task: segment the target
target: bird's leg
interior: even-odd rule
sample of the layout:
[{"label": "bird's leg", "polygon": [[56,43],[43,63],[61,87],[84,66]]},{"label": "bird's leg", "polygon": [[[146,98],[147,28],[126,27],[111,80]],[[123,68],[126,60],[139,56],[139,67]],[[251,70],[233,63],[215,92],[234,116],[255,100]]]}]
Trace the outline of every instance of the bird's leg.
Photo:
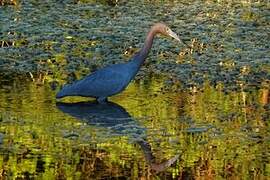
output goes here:
[{"label": "bird's leg", "polygon": [[108,101],[107,97],[98,97],[97,99],[98,103],[102,103],[100,104],[104,103],[107,103]]}]

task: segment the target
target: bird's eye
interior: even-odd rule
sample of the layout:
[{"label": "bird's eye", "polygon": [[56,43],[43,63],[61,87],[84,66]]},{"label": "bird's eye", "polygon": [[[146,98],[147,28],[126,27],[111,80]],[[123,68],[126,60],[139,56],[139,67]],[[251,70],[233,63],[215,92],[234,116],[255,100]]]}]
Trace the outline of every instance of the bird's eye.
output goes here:
[{"label": "bird's eye", "polygon": [[167,26],[166,28],[166,32],[169,32],[169,28]]}]

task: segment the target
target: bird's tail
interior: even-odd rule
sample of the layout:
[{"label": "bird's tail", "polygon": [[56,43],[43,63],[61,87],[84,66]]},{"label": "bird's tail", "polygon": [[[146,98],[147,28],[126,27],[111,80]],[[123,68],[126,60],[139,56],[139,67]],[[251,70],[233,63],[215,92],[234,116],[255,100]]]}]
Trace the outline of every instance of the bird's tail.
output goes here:
[{"label": "bird's tail", "polygon": [[73,96],[77,94],[74,94],[74,89],[72,85],[66,85],[56,94],[56,98],[58,99],[68,96]]},{"label": "bird's tail", "polygon": [[61,89],[56,95],[56,98],[59,99],[65,97],[65,96],[62,91]]}]

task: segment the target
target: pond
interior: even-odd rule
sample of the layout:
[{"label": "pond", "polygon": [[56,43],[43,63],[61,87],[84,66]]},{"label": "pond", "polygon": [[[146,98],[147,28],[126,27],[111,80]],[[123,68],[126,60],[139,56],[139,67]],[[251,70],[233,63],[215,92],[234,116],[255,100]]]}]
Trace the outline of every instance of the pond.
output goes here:
[{"label": "pond", "polygon": [[61,179],[84,179],[129,178],[135,179],[144,178],[148,179],[157,178],[165,179],[178,178],[186,179],[205,178],[221,179],[226,178],[262,179],[270,176],[270,154],[269,107],[268,102],[269,90],[263,88],[257,91],[224,93],[221,89],[212,87],[207,83],[203,86],[203,91],[197,92],[192,89],[186,91],[178,92],[167,89],[160,77],[133,82],[124,92],[111,98],[111,102],[107,104],[97,104],[87,99],[68,99],[63,102],[55,102],[55,91],[49,86],[39,86],[32,82],[17,83],[1,82],[0,101],[1,139],[0,156],[1,176],[14,178]]},{"label": "pond", "polygon": [[[169,0],[99,0],[66,0],[62,1],[48,0],[44,1],[32,0],[0,0],[0,179],[207,179],[266,179],[270,177],[270,86],[269,21],[270,14],[268,1],[192,0],[175,1]],[[98,104],[87,98],[67,98],[60,102],[55,100],[55,95],[63,84],[74,81],[106,65],[126,62],[142,47],[146,33],[154,22],[164,22],[186,42],[191,48],[160,36],[155,39],[151,52],[134,80],[124,92],[110,98],[110,103]]]}]

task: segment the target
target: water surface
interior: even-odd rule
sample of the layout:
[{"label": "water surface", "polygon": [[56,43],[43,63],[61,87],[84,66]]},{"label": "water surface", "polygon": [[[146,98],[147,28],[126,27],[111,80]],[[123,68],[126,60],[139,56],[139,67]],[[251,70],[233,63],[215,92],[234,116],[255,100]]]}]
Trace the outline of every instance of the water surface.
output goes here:
[{"label": "water surface", "polygon": [[111,103],[99,105],[92,101],[74,102],[79,99],[66,99],[65,103],[55,102],[55,91],[46,85],[40,86],[32,82],[12,83],[5,81],[1,81],[0,102],[1,135],[0,164],[2,176],[11,178],[66,179],[70,178],[79,179],[102,179],[111,177],[120,178],[130,177],[135,179],[142,178],[150,179],[155,178],[181,178],[185,179],[204,178],[211,178],[220,179],[227,178],[262,179],[270,176],[269,147],[270,138],[269,129],[269,90],[262,88],[256,91],[224,93],[221,89],[205,84],[203,90],[197,92],[193,89],[179,92],[165,87],[162,78],[154,78],[141,81],[137,81],[131,84],[126,91],[110,99]]}]

